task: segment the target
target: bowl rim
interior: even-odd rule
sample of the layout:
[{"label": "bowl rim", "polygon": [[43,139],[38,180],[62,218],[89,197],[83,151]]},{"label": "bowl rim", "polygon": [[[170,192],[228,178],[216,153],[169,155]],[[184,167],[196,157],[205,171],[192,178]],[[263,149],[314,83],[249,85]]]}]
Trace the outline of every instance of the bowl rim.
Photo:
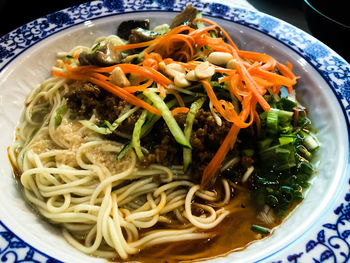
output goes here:
[{"label": "bowl rim", "polygon": [[[331,84],[332,81],[330,79],[325,77],[321,72],[318,64],[314,65],[316,61],[318,63],[317,59],[313,56],[317,54],[316,53],[311,55],[309,53],[307,57],[305,57],[304,51],[302,51],[299,47],[295,45],[293,46],[287,45],[290,49],[297,53],[302,57],[307,60],[308,63],[318,72],[319,72],[322,77],[327,83],[332,91],[338,99],[340,101],[339,95],[337,93],[335,89],[334,84],[335,83]],[[254,29],[260,32],[264,33],[278,41],[283,44],[286,45],[285,41],[282,41],[277,37],[273,35],[269,34],[268,30],[271,25],[273,25],[273,22],[277,20],[281,21],[275,18],[269,20],[270,16],[264,14],[264,22],[266,22],[265,27],[260,28],[250,27],[248,28]],[[347,111],[344,107],[343,103],[338,103],[340,104],[340,105],[345,118],[345,120],[348,130],[350,125],[349,124],[348,117],[346,113]],[[219,17],[220,13],[218,13],[214,15],[214,17],[219,18],[226,20],[227,20],[227,18]],[[175,11],[173,10],[158,10],[161,11]],[[242,8],[237,8],[231,7],[233,8],[237,10]],[[346,67],[350,66],[346,62]],[[330,210],[332,205],[334,204],[330,204]],[[156,11],[154,10],[146,10],[149,11]],[[65,31],[66,28],[61,29]],[[231,21],[234,22],[238,22],[236,21]],[[260,13],[262,12],[258,12],[256,13]],[[286,23],[284,22],[284,24],[288,24]],[[273,255],[269,255],[269,257],[271,256]],[[27,47],[30,48],[31,46]],[[13,57],[16,58],[17,56]],[[6,66],[5,64],[4,69]],[[241,24],[244,25],[244,23]],[[341,193],[338,194],[341,195]],[[48,35],[51,36],[53,35]],[[322,44],[321,47],[322,49]]]}]

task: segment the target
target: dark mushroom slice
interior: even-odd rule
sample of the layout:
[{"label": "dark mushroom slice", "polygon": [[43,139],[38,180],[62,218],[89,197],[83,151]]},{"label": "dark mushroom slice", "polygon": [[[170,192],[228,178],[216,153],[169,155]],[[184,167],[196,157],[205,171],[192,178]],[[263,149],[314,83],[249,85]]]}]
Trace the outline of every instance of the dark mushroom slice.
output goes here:
[{"label": "dark mushroom slice", "polygon": [[123,39],[127,40],[129,37],[131,33],[132,29],[138,28],[142,28],[146,30],[149,30],[150,28],[150,20],[148,19],[144,19],[146,20],[130,20],[122,22],[119,26],[117,30],[117,35]]},{"label": "dark mushroom slice", "polygon": [[172,22],[170,26],[170,29],[174,28],[180,25],[191,22],[192,21],[196,18],[197,13],[197,9],[195,8],[191,5],[187,5],[186,7],[180,14],[176,15]]},{"label": "dark mushroom slice", "polygon": [[131,33],[128,40],[131,43],[137,43],[149,41],[154,39],[160,35],[160,34],[157,33],[152,31],[141,28],[136,28],[131,30]]},{"label": "dark mushroom slice", "polygon": [[117,64],[121,62],[122,58],[122,56],[120,52],[114,49],[114,45],[110,43],[105,44],[107,45],[102,46],[92,53],[85,52],[85,51],[80,53],[79,57],[79,61],[80,65],[88,65],[105,66],[109,66]]}]

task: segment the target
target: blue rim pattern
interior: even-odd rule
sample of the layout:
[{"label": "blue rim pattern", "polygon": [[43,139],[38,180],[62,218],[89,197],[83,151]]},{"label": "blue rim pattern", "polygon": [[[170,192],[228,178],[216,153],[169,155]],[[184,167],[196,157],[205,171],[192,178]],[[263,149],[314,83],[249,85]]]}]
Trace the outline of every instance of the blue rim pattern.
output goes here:
[{"label": "blue rim pattern", "polygon": [[24,263],[24,262],[29,263],[62,263],[62,261],[57,260],[47,255],[32,247],[32,246],[25,242],[17,236],[10,230],[0,221],[0,258],[1,262]]},{"label": "blue rim pattern", "polygon": [[[18,56],[29,48],[42,40],[70,27],[81,23],[85,21],[128,12],[157,11],[181,11],[186,5],[190,3],[207,15],[235,22],[264,33],[281,42],[296,52],[314,67],[330,86],[339,101],[347,121],[348,131],[350,116],[350,65],[336,53],[320,42],[306,33],[295,27],[270,16],[258,12],[232,7],[217,3],[206,3],[196,0],[100,0],[88,2],[53,13],[28,23],[1,37],[0,38],[0,72]],[[350,188],[347,184],[348,191],[335,206],[328,222],[320,226],[314,239],[307,240],[302,250],[291,253],[283,258],[274,261],[275,263],[292,262],[347,262],[350,258]],[[0,221],[0,260],[7,262],[61,262],[39,251],[23,241]]]}]

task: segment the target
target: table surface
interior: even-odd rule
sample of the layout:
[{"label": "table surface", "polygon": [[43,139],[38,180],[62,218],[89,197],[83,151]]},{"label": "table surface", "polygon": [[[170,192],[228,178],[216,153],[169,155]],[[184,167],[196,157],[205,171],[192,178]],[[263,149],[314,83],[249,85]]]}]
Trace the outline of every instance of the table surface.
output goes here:
[{"label": "table surface", "polygon": [[[68,0],[52,1],[34,0],[28,1],[0,0],[0,36],[5,34],[18,27],[32,20],[64,8],[86,2],[86,0]],[[222,2],[236,4],[246,6],[250,6],[262,12],[273,16],[283,20],[297,27],[310,34],[311,34],[305,18],[303,4],[303,0],[213,0]],[[21,10],[19,16],[17,12],[14,13],[15,10]],[[26,12],[22,10],[30,10]]]}]

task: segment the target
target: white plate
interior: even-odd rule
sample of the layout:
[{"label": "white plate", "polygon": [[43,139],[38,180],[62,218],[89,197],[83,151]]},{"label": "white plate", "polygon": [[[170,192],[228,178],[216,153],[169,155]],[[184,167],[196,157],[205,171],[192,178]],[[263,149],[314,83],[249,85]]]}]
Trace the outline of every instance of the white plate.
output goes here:
[{"label": "white plate", "polygon": [[[319,172],[308,192],[304,201],[274,233],[271,237],[253,244],[243,251],[212,260],[212,262],[346,262],[350,257],[350,210],[349,159],[350,65],[332,50],[308,34],[280,20],[259,12],[236,8],[221,4],[190,1],[193,5],[219,23],[227,30],[241,49],[258,51],[270,54],[282,62],[289,61],[293,64],[295,73],[301,77],[297,86],[297,94],[309,107],[311,117],[318,132],[322,146],[317,155]],[[149,0],[145,1],[117,0],[106,0],[89,2],[48,15],[31,22],[1,37],[0,43],[0,194],[0,261],[9,262],[104,262],[104,260],[90,257],[82,254],[67,244],[57,230],[38,217],[24,201],[13,178],[6,151],[7,146],[12,143],[16,126],[23,108],[24,99],[30,90],[49,76],[51,67],[54,63],[56,52],[69,50],[76,45],[91,45],[92,41],[100,36],[115,33],[119,22],[132,18],[150,18],[154,25],[170,21],[175,12],[181,11],[189,2],[184,0]]]}]

